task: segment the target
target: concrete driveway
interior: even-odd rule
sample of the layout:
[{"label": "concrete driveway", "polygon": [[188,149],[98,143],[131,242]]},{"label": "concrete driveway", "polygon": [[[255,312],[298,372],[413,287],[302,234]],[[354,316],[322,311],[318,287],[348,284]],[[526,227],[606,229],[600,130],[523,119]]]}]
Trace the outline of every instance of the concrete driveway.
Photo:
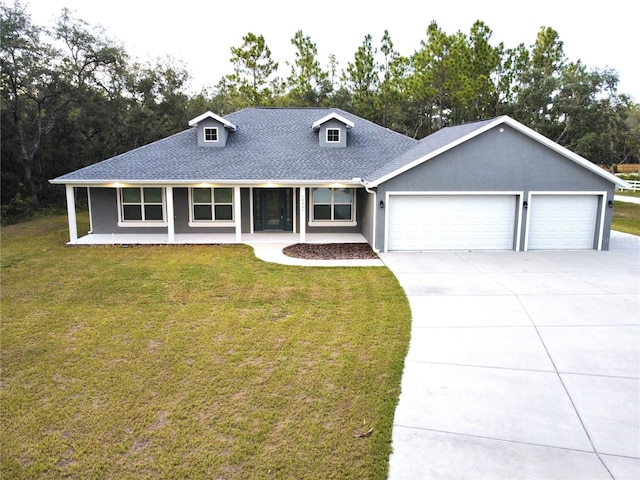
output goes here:
[{"label": "concrete driveway", "polygon": [[394,273],[409,297],[413,317],[411,342],[403,374],[401,395],[395,415],[389,476],[390,480],[441,479],[636,479],[640,478],[640,237],[612,232],[611,251],[386,253],[379,256]]}]

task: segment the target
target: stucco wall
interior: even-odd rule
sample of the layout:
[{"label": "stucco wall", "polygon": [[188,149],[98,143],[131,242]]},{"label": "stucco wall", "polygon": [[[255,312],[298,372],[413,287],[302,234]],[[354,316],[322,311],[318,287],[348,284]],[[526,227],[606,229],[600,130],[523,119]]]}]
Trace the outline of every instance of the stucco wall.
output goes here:
[{"label": "stucco wall", "polygon": [[[609,199],[613,198],[614,185],[610,182],[512,128],[503,125],[495,128],[381,184],[377,189],[379,199],[385,199],[387,192],[402,191],[523,191],[526,200],[529,191],[606,191]],[[376,247],[384,250],[384,209],[377,209]],[[603,249],[608,249],[612,210],[605,207],[605,220],[603,240]],[[524,242],[524,221],[521,236]]]}]

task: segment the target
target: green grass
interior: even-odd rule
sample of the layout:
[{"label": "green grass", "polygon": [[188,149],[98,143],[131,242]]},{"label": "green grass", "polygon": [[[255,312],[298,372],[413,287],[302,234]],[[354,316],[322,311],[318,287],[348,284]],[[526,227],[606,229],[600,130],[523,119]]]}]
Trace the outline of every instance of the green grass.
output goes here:
[{"label": "green grass", "polygon": [[636,235],[640,235],[640,205],[626,202],[615,201],[614,205],[612,221],[612,228],[615,230]]},{"label": "green grass", "polygon": [[[368,479],[386,479],[393,418],[410,330],[410,311],[406,297],[394,276],[385,268],[320,268],[289,267],[260,262],[247,246],[66,247],[66,218],[62,216],[2,228],[1,355],[1,478],[81,478]],[[356,438],[373,427],[372,436]]]}]

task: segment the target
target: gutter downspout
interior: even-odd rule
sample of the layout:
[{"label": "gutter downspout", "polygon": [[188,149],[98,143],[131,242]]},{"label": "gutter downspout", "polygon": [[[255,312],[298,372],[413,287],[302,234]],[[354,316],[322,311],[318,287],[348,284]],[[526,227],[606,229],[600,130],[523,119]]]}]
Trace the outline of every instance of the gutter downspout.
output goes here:
[{"label": "gutter downspout", "polygon": [[372,215],[373,219],[372,234],[372,250],[376,253],[380,253],[380,250],[376,248],[376,240],[377,218],[377,212],[376,208],[377,204],[377,190],[371,190],[365,183],[361,178],[361,182],[366,192],[373,195],[373,204]]}]

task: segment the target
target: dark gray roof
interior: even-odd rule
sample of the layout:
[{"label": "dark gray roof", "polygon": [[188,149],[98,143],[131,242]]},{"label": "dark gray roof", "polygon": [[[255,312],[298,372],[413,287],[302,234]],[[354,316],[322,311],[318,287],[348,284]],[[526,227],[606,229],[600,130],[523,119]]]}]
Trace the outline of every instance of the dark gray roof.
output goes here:
[{"label": "dark gray roof", "polygon": [[[248,108],[223,117],[238,127],[236,131],[230,132],[226,146],[219,148],[198,147],[197,128],[193,127],[171,136],[57,178],[54,183],[105,181],[227,181],[231,180],[266,181],[270,180],[333,181],[364,177],[390,163],[417,144],[415,140],[338,109],[320,108]],[[318,133],[312,130],[312,123],[334,112],[355,123],[348,133],[348,146],[344,148],[324,148],[319,146]]]},{"label": "dark gray roof", "polygon": [[416,145],[397,157],[391,161],[386,163],[378,169],[363,177],[364,181],[371,182],[380,179],[399,170],[413,162],[429,155],[446,146],[450,145],[466,136],[479,130],[495,121],[495,118],[487,120],[468,123],[450,127],[446,127],[420,140]]}]

